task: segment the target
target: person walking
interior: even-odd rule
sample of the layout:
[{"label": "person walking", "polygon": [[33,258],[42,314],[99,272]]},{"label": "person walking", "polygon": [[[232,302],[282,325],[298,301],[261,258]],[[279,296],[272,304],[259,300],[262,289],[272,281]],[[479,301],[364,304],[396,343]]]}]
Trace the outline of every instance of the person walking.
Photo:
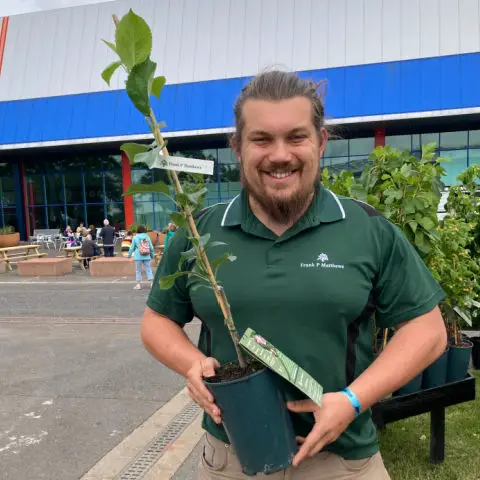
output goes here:
[{"label": "person walking", "polygon": [[[446,328],[437,304],[446,296],[415,250],[400,230],[371,206],[353,199],[338,196],[321,185],[320,160],[328,140],[323,100],[314,82],[300,78],[297,74],[274,70],[257,75],[243,88],[234,107],[235,131],[231,145],[238,157],[243,191],[230,202],[209,207],[197,214],[197,226],[200,236],[209,233],[214,240],[226,242],[238,259],[219,268],[218,279],[226,292],[238,330],[254,329],[296,362],[324,386],[321,408],[285,382],[283,394],[291,413],[299,448],[290,468],[267,476],[271,480],[288,478],[294,480],[384,480],[389,478],[380,453],[370,407],[414,378],[446,350]],[[146,348],[155,358],[186,378],[189,394],[204,410],[203,426],[206,431],[199,470],[200,480],[245,479],[222,423],[221,411],[202,379],[214,375],[218,364],[236,360],[236,355],[215,296],[209,289],[194,289],[187,276],[180,276],[170,290],[152,287],[142,321],[141,338]],[[156,273],[155,285],[161,277],[175,273],[184,252],[193,247],[187,235],[175,234]],[[394,328],[396,333],[379,356],[373,360],[373,314],[377,328]],[[193,345],[182,328],[196,317],[203,323],[198,346]]]},{"label": "person walking", "polygon": [[105,218],[104,225],[100,232],[99,237],[102,239],[103,243],[104,257],[114,257],[115,231],[113,227],[109,224],[109,220]]},{"label": "person walking", "polygon": [[134,291],[141,289],[142,275],[142,266],[145,271],[148,283],[152,281],[153,277],[151,262],[154,257],[154,248],[149,236],[147,234],[145,225],[139,225],[137,229],[137,233],[133,238],[128,254],[128,258],[134,257],[136,265],[136,279],[137,283],[134,287]]}]

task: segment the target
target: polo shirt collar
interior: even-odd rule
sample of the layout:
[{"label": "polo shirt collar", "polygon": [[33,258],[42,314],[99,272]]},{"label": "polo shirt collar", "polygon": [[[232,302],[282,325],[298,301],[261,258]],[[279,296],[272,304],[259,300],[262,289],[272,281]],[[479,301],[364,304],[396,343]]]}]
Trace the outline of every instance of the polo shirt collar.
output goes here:
[{"label": "polo shirt collar", "polygon": [[[316,190],[315,196],[309,208],[302,218],[292,228],[301,223],[304,228],[316,226],[322,223],[331,223],[345,219],[346,217],[345,211],[338,197],[332,192],[319,185]],[[222,219],[221,226],[226,227],[238,226],[244,224],[254,216],[250,208],[246,192],[243,189],[242,192],[233,199],[227,206]]]}]

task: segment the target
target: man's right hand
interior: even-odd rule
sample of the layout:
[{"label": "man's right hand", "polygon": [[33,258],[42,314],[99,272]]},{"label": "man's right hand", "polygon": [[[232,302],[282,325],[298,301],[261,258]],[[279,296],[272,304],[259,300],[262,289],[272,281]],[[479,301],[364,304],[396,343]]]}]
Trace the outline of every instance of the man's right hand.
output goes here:
[{"label": "man's right hand", "polygon": [[220,364],[213,358],[209,357],[195,362],[187,373],[187,386],[190,397],[211,416],[215,423],[220,424],[221,422],[221,412],[218,406],[214,402],[214,398],[203,382],[203,378],[215,376],[215,368],[219,368]]}]

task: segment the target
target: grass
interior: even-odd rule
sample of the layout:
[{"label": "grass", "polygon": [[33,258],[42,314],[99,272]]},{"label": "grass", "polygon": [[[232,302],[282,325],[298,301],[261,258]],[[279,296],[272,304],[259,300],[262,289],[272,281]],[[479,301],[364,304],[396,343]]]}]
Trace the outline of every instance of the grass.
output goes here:
[{"label": "grass", "polygon": [[476,371],[476,400],[446,408],[446,433],[445,462],[440,465],[433,465],[429,463],[430,420],[429,414],[422,415],[386,425],[386,430],[379,432],[381,451],[386,466],[392,480],[480,480],[480,371]]}]

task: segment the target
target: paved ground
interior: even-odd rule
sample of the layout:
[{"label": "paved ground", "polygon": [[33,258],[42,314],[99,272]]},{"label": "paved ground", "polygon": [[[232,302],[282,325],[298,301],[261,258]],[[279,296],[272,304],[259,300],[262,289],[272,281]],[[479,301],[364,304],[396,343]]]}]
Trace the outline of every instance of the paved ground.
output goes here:
[{"label": "paved ground", "polygon": [[[52,280],[21,282],[11,274],[0,276],[0,479],[25,480],[77,480],[99,460],[175,395],[184,385],[183,379],[165,368],[147,354],[140,342],[139,327],[147,291],[133,292],[130,280],[93,284],[87,281],[68,283]],[[177,480],[192,479],[197,457],[193,456],[175,476]],[[187,329],[193,339],[198,335],[198,324]]]}]

